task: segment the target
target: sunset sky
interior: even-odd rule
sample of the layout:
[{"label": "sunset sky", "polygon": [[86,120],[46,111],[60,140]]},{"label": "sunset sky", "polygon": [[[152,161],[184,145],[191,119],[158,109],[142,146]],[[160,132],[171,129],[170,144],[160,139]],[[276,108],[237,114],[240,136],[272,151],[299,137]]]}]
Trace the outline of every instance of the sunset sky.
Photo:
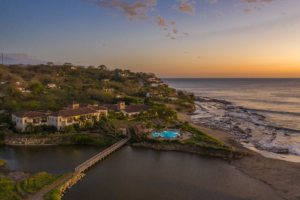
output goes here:
[{"label": "sunset sky", "polygon": [[153,72],[159,77],[166,78],[176,77],[188,78],[218,78],[253,77],[257,78],[270,77],[294,77],[300,78],[300,0],[155,0],[28,0],[0,0],[0,51],[7,55],[7,63],[20,63],[31,64],[44,63],[50,61],[58,63],[70,62],[75,65],[96,66],[104,64],[111,69],[120,68],[134,71]]}]

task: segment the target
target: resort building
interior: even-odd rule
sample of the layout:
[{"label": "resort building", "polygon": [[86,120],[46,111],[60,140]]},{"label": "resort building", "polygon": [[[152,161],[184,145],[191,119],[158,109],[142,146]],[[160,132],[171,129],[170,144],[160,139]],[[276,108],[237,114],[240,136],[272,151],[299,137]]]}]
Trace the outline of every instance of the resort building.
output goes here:
[{"label": "resort building", "polygon": [[151,84],[150,82],[150,87],[158,87],[160,84],[156,82],[152,82]]},{"label": "resort building", "polygon": [[176,97],[168,97],[168,100],[178,100],[178,98]]},{"label": "resort building", "polygon": [[22,131],[25,131],[27,126],[31,123],[36,126],[43,125],[51,125],[55,126],[58,130],[62,130],[63,127],[74,124],[78,124],[81,125],[79,118],[84,115],[86,121],[87,120],[93,122],[93,117],[94,115],[98,121],[99,119],[99,115],[107,116],[107,108],[101,106],[95,105],[88,105],[80,107],[81,104],[75,103],[77,102],[72,102],[69,106],[69,110],[62,110],[54,112],[50,112],[26,111],[21,111],[12,113],[12,118],[15,123],[16,121],[16,127],[22,129]]},{"label": "resort building", "polygon": [[75,66],[71,66],[72,71],[73,70],[77,70],[77,68]]},{"label": "resort building", "polygon": [[56,84],[49,83],[44,87],[49,88],[56,88]]},{"label": "resort building", "polygon": [[151,109],[151,106],[145,105],[125,105],[125,102],[121,101],[120,101],[116,103],[118,104],[108,104],[100,105],[107,108],[109,112],[110,111],[113,111],[117,113],[123,113],[129,116],[129,117],[135,115],[135,114],[139,114],[142,109],[145,113],[146,112],[150,109]]},{"label": "resort building", "polygon": [[48,117],[45,113],[36,111],[31,111],[23,110],[25,111],[20,111],[13,113],[12,114],[12,119],[16,124],[16,128],[18,128],[25,132],[26,128],[30,123],[36,126],[43,125],[48,125],[47,117]]},{"label": "resort building", "polygon": [[25,92],[26,91],[24,87],[17,87],[15,88],[21,91],[21,92]]},{"label": "resort building", "polygon": [[8,82],[6,81],[0,81],[0,84],[6,84]]},{"label": "resort building", "polygon": [[125,96],[124,95],[116,94],[116,98],[124,98]]},{"label": "resort building", "polygon": [[103,88],[106,92],[113,93],[114,92],[114,88],[110,88],[105,87]]},{"label": "resort building", "polygon": [[107,82],[111,80],[108,79],[102,79],[102,81]]},{"label": "resort building", "polygon": [[146,81],[153,82],[159,82],[158,78],[154,77],[150,78]]},{"label": "resort building", "polygon": [[159,85],[166,87],[168,87],[168,84],[164,83],[165,82],[160,82]]}]

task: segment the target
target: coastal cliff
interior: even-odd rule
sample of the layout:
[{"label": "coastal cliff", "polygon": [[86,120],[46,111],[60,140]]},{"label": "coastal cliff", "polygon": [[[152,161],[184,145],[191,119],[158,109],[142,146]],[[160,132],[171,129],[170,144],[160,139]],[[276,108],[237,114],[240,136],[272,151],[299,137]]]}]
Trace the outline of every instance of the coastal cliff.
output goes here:
[{"label": "coastal cliff", "polygon": [[247,151],[237,150],[230,151],[228,150],[220,149],[208,148],[190,144],[179,144],[167,145],[155,144],[147,142],[142,142],[140,143],[134,143],[133,146],[136,147],[145,147],[154,149],[158,150],[171,151],[178,151],[192,153],[217,157],[226,158],[236,158],[238,159],[243,157],[244,156],[251,155],[251,153]]}]

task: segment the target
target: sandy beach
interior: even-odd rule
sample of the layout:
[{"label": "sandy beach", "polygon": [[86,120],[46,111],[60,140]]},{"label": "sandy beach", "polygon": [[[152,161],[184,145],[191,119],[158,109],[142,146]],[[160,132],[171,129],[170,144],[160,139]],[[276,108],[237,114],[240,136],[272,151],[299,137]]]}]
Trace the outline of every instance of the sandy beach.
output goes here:
[{"label": "sandy beach", "polygon": [[[224,131],[214,130],[201,125],[196,124],[191,121],[191,116],[186,112],[179,112],[178,115],[179,120],[184,121],[189,121],[191,125],[219,140],[238,149],[249,150],[252,154],[252,156],[246,156],[241,159],[236,159],[231,161],[231,165],[235,166],[237,169],[251,177],[258,179],[267,184],[280,196],[285,199],[300,199],[300,163],[296,163],[279,160],[265,157],[255,152],[245,148],[239,142],[235,140],[234,136]],[[176,106],[171,104],[167,104],[174,109],[176,109]]]}]

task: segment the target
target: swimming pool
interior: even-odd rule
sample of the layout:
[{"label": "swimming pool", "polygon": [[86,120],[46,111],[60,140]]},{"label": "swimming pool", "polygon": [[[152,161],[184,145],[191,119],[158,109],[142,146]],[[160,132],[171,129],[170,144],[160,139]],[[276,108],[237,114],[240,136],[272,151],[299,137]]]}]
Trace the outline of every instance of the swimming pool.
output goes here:
[{"label": "swimming pool", "polygon": [[160,137],[171,138],[176,138],[179,132],[174,130],[168,130],[170,131],[165,131],[161,133],[156,133],[150,134],[154,137],[159,137],[160,134],[162,136]]}]

